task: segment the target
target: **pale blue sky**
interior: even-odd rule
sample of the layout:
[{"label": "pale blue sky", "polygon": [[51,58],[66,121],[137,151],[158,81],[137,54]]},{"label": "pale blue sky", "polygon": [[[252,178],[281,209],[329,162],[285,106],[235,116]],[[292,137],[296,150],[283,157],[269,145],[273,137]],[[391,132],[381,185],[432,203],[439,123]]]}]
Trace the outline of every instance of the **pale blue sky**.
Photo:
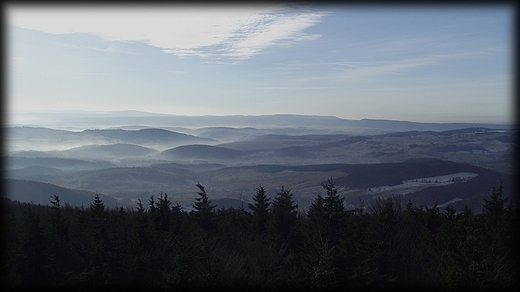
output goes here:
[{"label": "pale blue sky", "polygon": [[513,119],[513,36],[514,6],[358,6],[340,5],[318,6],[193,6],[85,6],[20,6],[6,5],[7,92],[8,113],[57,110],[135,110],[182,115],[255,115],[285,113],[292,114],[330,115],[348,119],[372,118],[426,122],[509,122]]}]

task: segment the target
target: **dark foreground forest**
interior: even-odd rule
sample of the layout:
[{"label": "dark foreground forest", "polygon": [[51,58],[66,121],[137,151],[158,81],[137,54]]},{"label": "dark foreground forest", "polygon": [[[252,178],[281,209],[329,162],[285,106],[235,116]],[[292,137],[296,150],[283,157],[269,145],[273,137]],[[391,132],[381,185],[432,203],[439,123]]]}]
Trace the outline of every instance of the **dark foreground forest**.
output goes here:
[{"label": "dark foreground forest", "polygon": [[107,209],[98,195],[88,207],[61,206],[58,195],[50,199],[52,205],[46,206],[22,203],[3,198],[1,202],[3,211],[2,284],[10,288],[54,288],[95,290],[109,288],[160,290],[222,288],[268,290],[289,288],[312,289],[380,288],[497,289],[518,289],[518,267],[517,236],[518,208],[508,204],[508,199],[502,197],[502,186],[492,190],[482,210],[474,210],[469,206],[459,212],[449,207],[441,212],[438,207],[414,208],[410,202],[400,202],[398,197],[382,198],[369,205],[346,210],[333,181],[323,182],[323,195],[317,196],[308,211],[299,213],[290,190],[283,188],[270,198],[260,186],[256,191],[253,203],[240,209],[216,209],[201,184],[191,212],[171,203],[166,193],[141,202],[131,209]]}]

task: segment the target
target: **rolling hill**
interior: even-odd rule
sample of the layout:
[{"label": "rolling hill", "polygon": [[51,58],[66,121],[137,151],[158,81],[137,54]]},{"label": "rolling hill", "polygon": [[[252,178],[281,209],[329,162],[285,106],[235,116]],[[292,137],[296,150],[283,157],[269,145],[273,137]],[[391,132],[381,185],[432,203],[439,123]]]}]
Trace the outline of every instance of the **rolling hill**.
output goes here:
[{"label": "rolling hill", "polygon": [[196,143],[215,143],[215,140],[207,138],[202,138],[182,133],[179,133],[167,130],[154,128],[147,128],[149,129],[131,130],[114,129],[92,130],[84,130],[82,133],[94,136],[101,136],[128,142],[135,144],[141,145],[165,143],[187,143],[191,144]]},{"label": "rolling hill", "polygon": [[183,160],[191,159],[192,160],[200,159],[201,160],[207,159],[218,160],[225,160],[238,159],[244,155],[245,153],[242,151],[216,146],[202,145],[187,145],[185,146],[180,146],[172,149],[166,150],[161,153],[163,157],[170,159]]},{"label": "rolling hill", "polygon": [[193,134],[197,135],[197,137],[208,138],[216,140],[222,143],[246,140],[269,133],[271,131],[267,130],[258,129],[250,127],[244,128],[220,127],[205,127],[192,131]]},{"label": "rolling hill", "polygon": [[156,150],[141,146],[130,144],[113,144],[111,145],[87,145],[67,150],[50,152],[56,156],[67,157],[87,158],[99,160],[108,159],[118,159],[130,157],[140,157],[150,155],[157,153]]},{"label": "rolling hill", "polygon": [[47,167],[35,165],[36,166],[29,166],[19,169],[13,169],[8,172],[8,178],[21,179],[36,180],[40,180],[45,177],[51,177],[55,175],[59,175],[64,172],[59,168]]},{"label": "rolling hill", "polygon": [[[410,193],[404,195],[426,204],[443,203],[454,199],[464,204],[475,198],[476,193],[483,194],[498,186],[500,180],[511,181],[505,173],[514,173],[513,153],[517,146],[515,130],[476,127],[462,129],[456,128],[459,124],[437,125],[391,122],[363,120],[364,125],[377,130],[375,135],[364,133],[364,127],[356,128],[364,134],[353,134],[349,131],[357,126],[353,122],[331,117],[276,115],[254,117],[240,116],[226,117],[172,118],[185,121],[206,123],[215,122],[212,126],[198,129],[186,128],[186,134],[163,129],[136,127],[132,130],[113,129],[72,131],[56,130],[33,127],[14,127],[6,142],[12,150],[5,160],[8,178],[40,181],[71,188],[101,192],[129,203],[138,196],[143,196],[160,191],[167,191],[188,202],[193,199],[195,184],[200,181],[216,199],[248,197],[261,184],[268,186],[272,195],[282,184],[293,189],[299,204],[304,208],[320,190],[320,182],[332,176],[353,205],[358,202],[359,198],[370,198],[385,186],[389,189],[383,193],[388,195],[406,188]],[[463,183],[446,185],[434,184],[414,188],[398,187],[406,180],[455,174],[460,172],[475,173],[477,177]],[[224,121],[255,125],[272,125],[274,128],[233,128],[229,126],[215,126]],[[379,134],[386,128],[413,129],[409,131]],[[414,130],[423,127],[450,129],[445,131]],[[152,118],[171,119],[166,115],[159,115]],[[146,120],[147,116],[143,114],[139,123]],[[123,118],[126,113],[121,113],[116,119]],[[435,160],[409,160],[415,158]],[[167,127],[174,128],[175,122]]]},{"label": "rolling hill", "polygon": [[100,129],[77,131],[59,130],[37,127],[23,127],[7,127],[5,132],[7,149],[10,154],[18,152],[29,151],[57,151],[70,149],[88,145],[100,145],[131,144],[155,148],[163,150],[176,146],[192,144],[214,144],[218,143],[215,139],[197,137],[192,135],[156,128],[150,128],[135,130],[111,129]]},{"label": "rolling hill", "polygon": [[58,130],[39,127],[7,127],[4,133],[6,133],[6,140],[7,151],[11,153],[25,151],[29,151],[33,150],[38,151],[66,150],[72,148],[87,145],[92,145],[96,144],[101,145],[118,143],[118,141],[109,137],[90,135],[79,132],[64,130]]},{"label": "rolling hill", "polygon": [[67,135],[75,133],[75,132],[64,130],[53,129],[42,127],[18,126],[13,127],[5,127],[4,133],[9,136],[20,138],[20,139],[38,137],[46,137],[63,135]]},{"label": "rolling hill", "polygon": [[39,151],[31,150],[29,151],[21,151],[13,153],[8,156],[13,157],[21,157],[34,158],[53,157],[57,157],[54,155],[44,151]]},{"label": "rolling hill", "polygon": [[[3,179],[9,199],[18,201],[44,205],[51,205],[50,200],[57,194],[60,198],[61,204],[64,205],[68,204],[72,206],[83,206],[88,207],[93,202],[95,194],[94,192],[84,191],[66,188],[47,183],[27,180]],[[117,200],[108,196],[100,194],[100,197],[103,201],[106,207],[114,208],[118,206]]]},{"label": "rolling hill", "polygon": [[[296,166],[282,165],[265,165],[230,167],[207,172],[206,176],[211,183],[215,193],[225,193],[232,189],[236,197],[244,193],[253,193],[254,188],[263,185],[272,196],[282,184],[295,192],[295,200],[305,209],[314,198],[316,194],[323,193],[320,183],[331,177],[340,189],[340,195],[345,196],[345,204],[357,206],[362,199],[368,204],[372,198],[380,195],[389,196],[396,195],[401,197],[404,205],[409,198],[415,205],[432,206],[436,203],[443,204],[454,199],[458,200],[457,205],[460,210],[464,205],[473,206],[479,211],[484,199],[488,197],[493,187],[497,188],[504,181],[504,196],[516,201],[515,190],[517,186],[513,176],[469,164],[432,159],[415,159],[398,163],[356,164],[329,164]],[[421,183],[424,178],[455,175],[461,173],[472,173],[475,177],[462,182],[445,183],[432,181]],[[404,182],[418,180],[418,183],[406,183]]]},{"label": "rolling hill", "polygon": [[[320,183],[331,177],[340,189],[340,195],[345,196],[347,204],[357,206],[363,199],[367,205],[373,197],[381,195],[400,195],[404,204],[409,199],[416,205],[432,206],[436,203],[441,204],[455,200],[459,209],[468,204],[479,208],[492,190],[504,182],[504,197],[514,197],[516,187],[512,176],[470,164],[431,159],[415,159],[398,163],[356,164],[282,165],[259,165],[228,167],[221,164],[190,164],[184,165],[179,163],[155,164],[151,167],[122,167],[70,173],[57,173],[54,178],[50,177],[48,182],[70,188],[99,191],[130,204],[137,195],[143,198],[156,192],[167,192],[172,195],[172,199],[189,205],[195,196],[197,181],[205,185],[211,199],[239,199],[246,202],[250,201],[256,188],[261,185],[265,186],[270,196],[274,196],[282,185],[294,191],[294,200],[303,208],[307,208],[317,194],[322,194]],[[434,182],[420,183],[425,178],[454,175],[460,173],[471,173],[474,177],[466,181],[447,184]],[[405,181],[420,181],[415,183],[405,184]],[[26,195],[32,196],[30,189]]]},{"label": "rolling hill", "polygon": [[93,162],[80,159],[70,158],[48,157],[8,157],[4,160],[7,169],[19,169],[31,166],[39,166],[51,168],[57,168],[62,170],[73,171],[83,170],[90,169],[95,169],[106,168],[116,166],[109,162],[104,161],[100,162]]}]

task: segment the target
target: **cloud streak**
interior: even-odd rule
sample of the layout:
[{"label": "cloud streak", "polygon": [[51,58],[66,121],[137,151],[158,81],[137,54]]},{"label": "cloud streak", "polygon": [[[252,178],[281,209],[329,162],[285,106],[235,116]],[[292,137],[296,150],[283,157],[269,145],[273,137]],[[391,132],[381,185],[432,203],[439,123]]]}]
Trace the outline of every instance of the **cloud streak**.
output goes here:
[{"label": "cloud streak", "polygon": [[473,57],[484,54],[486,52],[478,51],[469,51],[471,52],[456,53],[441,55],[432,55],[414,58],[409,58],[401,60],[366,66],[357,66],[352,69],[343,71],[335,75],[332,79],[340,82],[351,81],[359,81],[363,80],[367,81],[374,77],[385,74],[397,74],[414,69],[433,65],[440,62],[444,62]]},{"label": "cloud streak", "polygon": [[226,6],[204,7],[174,6],[144,6],[118,8],[114,7],[58,7],[10,7],[7,11],[7,23],[14,26],[56,34],[88,33],[108,40],[125,41],[139,41],[161,49],[166,53],[182,56],[194,56],[206,58],[242,60],[252,58],[266,48],[273,46],[286,46],[299,42],[317,39],[319,35],[306,33],[305,30],[315,25],[329,13],[318,12],[300,8],[296,9],[286,6],[254,6]]},{"label": "cloud streak", "polygon": [[401,58],[392,60],[364,61],[348,61],[320,62],[310,64],[280,64],[280,71],[284,70],[288,70],[292,72],[294,68],[305,71],[311,69],[317,72],[325,70],[324,73],[313,75],[315,76],[295,77],[290,80],[295,84],[307,84],[310,82],[317,82],[327,84],[330,80],[336,84],[364,84],[378,80],[383,76],[388,76],[400,74],[409,74],[413,70],[425,70],[425,68],[443,63],[454,62],[464,59],[481,57],[494,51],[501,51],[501,48],[487,48],[485,49],[476,49],[471,51],[457,52],[452,52],[448,54],[428,54],[418,57]]}]

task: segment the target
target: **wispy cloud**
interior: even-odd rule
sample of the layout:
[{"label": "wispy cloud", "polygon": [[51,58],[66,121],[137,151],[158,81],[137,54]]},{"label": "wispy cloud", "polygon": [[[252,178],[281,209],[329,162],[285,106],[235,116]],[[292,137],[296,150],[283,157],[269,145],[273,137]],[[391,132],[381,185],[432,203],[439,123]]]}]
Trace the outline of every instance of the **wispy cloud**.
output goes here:
[{"label": "wispy cloud", "polygon": [[305,33],[306,29],[317,24],[328,13],[299,8],[292,8],[288,6],[261,5],[249,6],[222,6],[208,7],[172,6],[104,7],[34,7],[12,6],[7,9],[7,23],[11,25],[54,34],[88,33],[110,40],[131,41],[140,41],[159,48],[168,53],[180,56],[197,56],[203,58],[225,58],[240,60],[252,58],[266,48],[275,45],[289,45],[298,42],[316,39],[320,35]]},{"label": "wispy cloud", "polygon": [[451,52],[447,54],[424,54],[418,57],[409,57],[374,60],[372,61],[349,61],[341,60],[329,62],[315,62],[292,64],[279,64],[280,71],[287,70],[285,71],[294,72],[295,67],[302,71],[312,70],[317,73],[311,76],[298,76],[288,77],[285,82],[291,81],[294,84],[307,84],[314,82],[322,83],[326,81],[331,81],[337,84],[358,84],[362,83],[373,82],[384,76],[403,74],[409,74],[415,70],[427,70],[428,67],[469,58],[476,58],[501,50],[493,47],[491,48],[479,48],[469,51],[455,52]]},{"label": "wispy cloud", "polygon": [[256,23],[251,23],[242,27],[228,40],[225,51],[223,55],[241,59],[246,59],[258,53],[263,49],[269,46],[276,45],[289,45],[296,42],[318,39],[321,35],[313,34],[306,34],[304,30],[318,23],[325,13],[316,13],[296,11],[276,12],[264,13],[257,16]]},{"label": "wispy cloud", "polygon": [[471,51],[458,53],[444,54],[446,55],[437,54],[429,55],[422,57],[401,59],[403,60],[390,61],[383,63],[367,65],[368,66],[359,66],[352,69],[346,70],[333,76],[338,81],[350,81],[379,76],[383,74],[398,74],[406,72],[410,70],[433,65],[438,63],[451,61],[473,57],[480,55],[485,54],[485,51],[476,50],[478,51]]},{"label": "wispy cloud", "polygon": [[419,58],[414,58],[408,59],[392,62],[387,62],[378,64],[374,64],[363,66],[359,66],[346,70],[335,75],[334,79],[338,81],[351,81],[364,79],[376,76],[383,74],[396,74],[415,68],[421,67],[432,64],[442,59],[442,56],[429,56],[431,57]]}]

